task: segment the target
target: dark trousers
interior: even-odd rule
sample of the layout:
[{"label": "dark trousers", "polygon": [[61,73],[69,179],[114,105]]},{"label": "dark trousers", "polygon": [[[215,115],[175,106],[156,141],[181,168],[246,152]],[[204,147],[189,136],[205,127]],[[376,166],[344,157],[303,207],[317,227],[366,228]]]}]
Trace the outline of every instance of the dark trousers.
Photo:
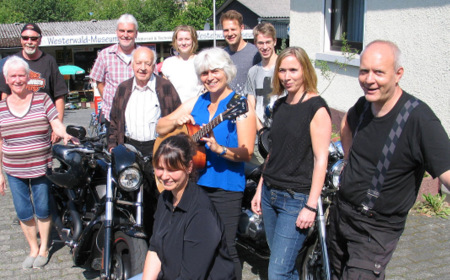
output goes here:
[{"label": "dark trousers", "polygon": [[240,260],[237,252],[235,240],[240,216],[243,194],[242,192],[238,192],[226,191],[222,189],[217,188],[203,187],[216,209],[224,226],[225,230],[225,234],[227,243],[228,251],[230,255],[233,260],[235,267],[235,273],[238,280],[242,280],[242,270]]},{"label": "dark trousers", "polygon": [[331,266],[333,273],[333,279],[385,279],[385,269],[391,258],[396,247],[405,225],[405,221],[398,223],[389,223],[388,221],[378,220],[363,215],[359,212],[351,205],[337,199],[337,203],[330,208],[330,223],[327,234],[327,241]]}]

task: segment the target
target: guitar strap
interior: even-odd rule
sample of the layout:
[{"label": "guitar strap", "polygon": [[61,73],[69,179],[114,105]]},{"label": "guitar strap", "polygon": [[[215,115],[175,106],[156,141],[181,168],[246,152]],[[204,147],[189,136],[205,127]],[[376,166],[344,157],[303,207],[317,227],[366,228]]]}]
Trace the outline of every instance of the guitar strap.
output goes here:
[{"label": "guitar strap", "polygon": [[[420,104],[419,100],[412,96],[404,105],[398,115],[389,133],[382,150],[382,153],[376,167],[375,173],[373,177],[365,198],[361,204],[362,208],[360,211],[367,216],[373,216],[372,210],[383,186],[387,171],[388,170],[399,139],[403,131],[403,129],[412,111]],[[358,126],[362,123],[362,119],[361,117]],[[363,114],[365,113],[365,109]]]}]

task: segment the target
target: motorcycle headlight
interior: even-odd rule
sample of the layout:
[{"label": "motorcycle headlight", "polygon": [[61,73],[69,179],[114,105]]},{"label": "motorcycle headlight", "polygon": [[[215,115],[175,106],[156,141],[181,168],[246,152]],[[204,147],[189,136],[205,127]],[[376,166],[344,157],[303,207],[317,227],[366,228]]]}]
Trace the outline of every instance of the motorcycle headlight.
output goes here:
[{"label": "motorcycle headlight", "polygon": [[120,188],[127,192],[136,191],[140,186],[142,182],[143,178],[142,174],[138,169],[133,167],[129,167],[122,171],[119,175],[118,181],[119,185]]},{"label": "motorcycle headlight", "polygon": [[341,159],[334,163],[330,170],[329,176],[329,180],[332,186],[333,187],[337,189],[339,188],[340,182],[340,176],[344,167],[345,167],[346,161],[342,159]]}]

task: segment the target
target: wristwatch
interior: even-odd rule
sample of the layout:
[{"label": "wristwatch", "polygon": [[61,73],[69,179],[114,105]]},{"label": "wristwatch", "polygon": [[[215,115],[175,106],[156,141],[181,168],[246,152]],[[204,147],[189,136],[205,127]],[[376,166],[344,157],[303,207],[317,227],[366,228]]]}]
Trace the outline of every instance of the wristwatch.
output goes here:
[{"label": "wristwatch", "polygon": [[226,154],[227,152],[227,148],[226,147],[222,145],[223,146],[221,146],[223,150],[219,155],[222,156]]}]

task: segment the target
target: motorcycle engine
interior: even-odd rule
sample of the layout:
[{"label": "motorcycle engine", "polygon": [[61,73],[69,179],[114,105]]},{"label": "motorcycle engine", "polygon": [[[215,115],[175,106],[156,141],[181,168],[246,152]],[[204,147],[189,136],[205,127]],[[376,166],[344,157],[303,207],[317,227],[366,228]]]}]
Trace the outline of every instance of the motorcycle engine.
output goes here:
[{"label": "motorcycle engine", "polygon": [[247,209],[243,209],[239,221],[238,232],[241,236],[246,237],[252,239],[256,241],[265,241],[265,234],[263,221],[261,216],[254,214],[251,210]]}]

